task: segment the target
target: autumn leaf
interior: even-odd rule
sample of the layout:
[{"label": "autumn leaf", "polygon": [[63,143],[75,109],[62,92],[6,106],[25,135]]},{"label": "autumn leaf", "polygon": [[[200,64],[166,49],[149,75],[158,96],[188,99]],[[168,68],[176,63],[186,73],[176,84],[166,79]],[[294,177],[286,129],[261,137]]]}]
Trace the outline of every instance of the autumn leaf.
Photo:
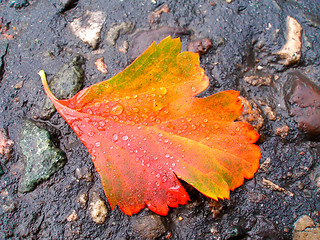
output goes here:
[{"label": "autumn leaf", "polygon": [[96,169],[100,175],[104,190],[112,209],[118,205],[123,212],[129,215],[137,213],[146,206],[158,215],[166,215],[169,207],[177,207],[181,204],[187,204],[190,198],[178,179],[184,180],[208,197],[215,199],[229,197],[230,191],[243,184],[245,178],[252,178],[258,167],[260,156],[260,148],[253,144],[260,137],[250,124],[234,121],[241,113],[243,108],[237,91],[224,91],[205,98],[194,97],[208,87],[209,81],[200,65],[198,54],[187,52],[180,53],[181,45],[180,40],[168,37],[158,44],[154,43],[125,70],[108,80],[93,85],[83,90],[68,100],[58,100],[53,96],[48,87],[44,72],[39,71],[45,91],[59,112],[76,133],[89,152]]}]

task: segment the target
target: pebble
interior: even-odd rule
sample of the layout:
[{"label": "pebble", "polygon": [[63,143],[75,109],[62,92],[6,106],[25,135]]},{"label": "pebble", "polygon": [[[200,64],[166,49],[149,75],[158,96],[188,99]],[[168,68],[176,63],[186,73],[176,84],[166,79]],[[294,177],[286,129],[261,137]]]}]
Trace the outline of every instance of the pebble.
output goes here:
[{"label": "pebble", "polygon": [[301,38],[302,28],[300,24],[293,18],[289,16],[288,16],[286,20],[287,34],[286,39],[287,41],[283,47],[278,51],[275,54],[279,55],[282,59],[284,59],[282,62],[283,65],[289,65],[297,63],[299,63],[301,56]]},{"label": "pebble", "polygon": [[161,14],[163,13],[167,13],[171,11],[170,10],[168,4],[164,3],[166,4],[163,4],[158,7],[152,12],[148,15],[148,22],[151,24],[155,23],[159,23],[161,18]]},{"label": "pebble", "polygon": [[285,138],[288,134],[290,130],[290,129],[287,125],[283,125],[285,126],[277,127],[275,130],[275,135],[279,136],[284,139],[285,139]]},{"label": "pebble", "polygon": [[298,127],[301,131],[305,133],[314,140],[319,140],[320,132],[320,88],[312,82],[304,75],[299,72],[295,72],[290,74],[286,83],[284,87],[285,94],[284,98],[285,98],[286,105],[290,115],[294,117],[294,120],[298,123]]},{"label": "pebble", "polygon": [[86,203],[87,204],[88,199],[88,195],[87,193],[83,193],[79,195],[77,199],[77,202],[82,206],[80,207],[85,207]]},{"label": "pebble", "polygon": [[1,165],[0,166],[0,175],[1,177],[4,173],[4,172]]},{"label": "pebble", "polygon": [[0,129],[0,153],[6,162],[9,158],[10,158],[12,150],[14,143],[11,139],[10,140],[7,133],[4,129]]},{"label": "pebble", "polygon": [[269,119],[270,120],[274,121],[275,119],[276,121],[276,114],[270,106],[263,106],[263,111]]},{"label": "pebble", "polygon": [[92,195],[90,205],[90,214],[92,218],[92,219],[95,223],[100,224],[104,223],[108,214],[108,210],[105,201],[102,199],[101,198],[97,192],[93,192]]},{"label": "pebble", "polygon": [[307,215],[304,215],[300,217],[299,218],[294,224],[293,236],[293,240],[316,240],[320,239],[320,225],[315,226],[315,224],[313,220]]},{"label": "pebble", "polygon": [[161,217],[152,213],[144,215],[140,214],[134,218],[133,219],[132,226],[133,230],[140,238],[149,240],[156,239],[160,237],[166,233],[166,228],[162,221]]},{"label": "pebble", "polygon": [[242,101],[242,103],[244,107],[242,114],[238,117],[238,120],[249,123],[253,126],[256,131],[259,131],[260,129],[264,124],[264,120],[261,114],[261,111],[257,104],[252,100],[249,101],[243,97],[239,97]]},{"label": "pebble", "polygon": [[38,184],[47,179],[61,168],[63,167],[66,162],[66,157],[64,152],[54,146],[50,139],[49,132],[36,126],[34,123],[27,121],[24,127],[21,140],[19,143],[22,153],[26,160],[24,174],[20,182],[19,189],[20,192],[28,192],[34,190]]},{"label": "pebble", "polygon": [[259,72],[259,75],[252,75],[246,76],[244,77],[244,81],[248,83],[253,86],[267,86],[271,84],[272,80],[272,79],[271,75],[261,72]]},{"label": "pebble", "polygon": [[201,55],[205,54],[213,45],[212,46],[212,41],[208,38],[204,38],[202,39],[193,41],[188,44],[187,50],[191,52],[197,53]]},{"label": "pebble", "polygon": [[97,70],[104,74],[107,74],[108,72],[108,68],[106,64],[104,62],[104,58],[102,57],[100,58],[98,58],[95,62],[95,63]]},{"label": "pebble", "polygon": [[90,168],[89,168],[85,166],[84,167],[78,168],[76,168],[75,173],[76,178],[79,179],[84,179],[89,182],[92,182],[93,180],[93,175]]},{"label": "pebble", "polygon": [[126,54],[129,47],[129,45],[128,41],[123,41],[123,43],[119,46],[118,50],[124,54]]},{"label": "pebble", "polygon": [[71,222],[75,221],[79,219],[79,217],[76,210],[73,210],[71,214],[67,217],[67,221],[70,222]]},{"label": "pebble", "polygon": [[[66,99],[71,97],[78,92],[81,88],[83,84],[84,78],[84,72],[82,68],[82,63],[83,65],[84,60],[82,56],[77,56],[72,59],[72,61],[62,66],[49,82],[49,87],[53,94],[59,99]],[[39,116],[43,119],[49,119],[53,114],[56,111],[54,106],[50,99],[47,97],[45,100],[43,105],[40,110]]]},{"label": "pebble", "polygon": [[91,46],[94,50],[96,48],[100,39],[101,31],[106,18],[105,14],[103,12],[99,11],[89,11],[87,10],[81,17],[74,19],[74,21],[70,23],[70,27],[72,32],[84,42]]},{"label": "pebble", "polygon": [[132,31],[134,28],[134,24],[131,22],[121,22],[123,23],[113,25],[108,31],[106,34],[106,38],[105,39],[108,44],[112,46],[114,46],[119,36],[120,32],[124,33],[128,33]]}]

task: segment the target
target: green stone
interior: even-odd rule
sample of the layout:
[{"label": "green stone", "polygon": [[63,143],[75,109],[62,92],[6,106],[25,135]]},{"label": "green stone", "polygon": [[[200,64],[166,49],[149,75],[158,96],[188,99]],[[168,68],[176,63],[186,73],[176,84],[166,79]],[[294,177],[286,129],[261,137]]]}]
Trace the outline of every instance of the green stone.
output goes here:
[{"label": "green stone", "polygon": [[66,162],[66,157],[64,152],[54,146],[50,139],[49,132],[36,126],[34,123],[28,121],[25,125],[19,145],[26,160],[24,175],[21,180],[19,187],[19,192],[28,192],[34,190],[38,184],[47,179],[61,168],[63,167]]},{"label": "green stone", "polygon": [[[72,61],[62,66],[59,70],[53,77],[50,81],[49,87],[54,96],[60,99],[66,99],[71,97],[77,93],[81,88],[83,84],[84,74],[82,67],[83,61],[83,57],[79,56],[74,57]],[[56,110],[51,100],[47,97],[45,100],[43,105],[39,114],[42,119],[49,119],[53,114]]]}]

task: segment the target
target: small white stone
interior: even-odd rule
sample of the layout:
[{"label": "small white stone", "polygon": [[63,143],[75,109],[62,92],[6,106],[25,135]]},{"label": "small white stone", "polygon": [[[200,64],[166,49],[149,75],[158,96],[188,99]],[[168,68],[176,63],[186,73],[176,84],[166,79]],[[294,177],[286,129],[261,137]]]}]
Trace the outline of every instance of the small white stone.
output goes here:
[{"label": "small white stone", "polygon": [[257,67],[257,71],[258,69],[259,71],[263,69],[263,66],[258,65]]},{"label": "small white stone", "polygon": [[85,206],[88,200],[88,194],[84,193],[80,195],[79,196],[77,200],[77,202],[84,206]]},{"label": "small white stone", "polygon": [[78,220],[79,218],[77,213],[76,210],[73,210],[71,214],[67,217],[67,221],[70,222]]},{"label": "small white stone", "polygon": [[100,38],[101,30],[106,18],[103,12],[99,11],[94,12],[88,11],[86,11],[81,17],[74,19],[74,21],[70,23],[70,27],[73,33],[78,37],[84,42],[90,45],[91,47],[96,48],[97,45]]},{"label": "small white stone", "polygon": [[95,223],[100,224],[104,223],[108,214],[108,210],[106,205],[104,201],[102,200],[98,194],[94,192],[92,196],[92,200],[90,203],[90,214],[92,218]]}]

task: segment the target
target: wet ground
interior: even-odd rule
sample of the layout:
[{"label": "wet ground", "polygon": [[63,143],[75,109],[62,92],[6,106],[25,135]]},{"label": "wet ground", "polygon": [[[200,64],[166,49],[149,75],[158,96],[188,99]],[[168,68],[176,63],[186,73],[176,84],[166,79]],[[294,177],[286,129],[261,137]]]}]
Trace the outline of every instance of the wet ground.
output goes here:
[{"label": "wet ground", "polygon": [[[12,153],[0,155],[0,239],[292,239],[294,224],[302,215],[308,215],[315,224],[319,224],[320,198],[320,146],[319,142],[320,102],[320,2],[316,0],[266,0],[254,1],[236,0],[228,2],[223,0],[199,1],[167,1],[169,11],[163,10],[162,14],[151,14],[165,3],[155,0],[127,1],[91,1],[29,0],[27,5],[25,1],[0,1],[1,31],[0,50],[0,128],[8,133],[8,137],[14,142]],[[186,188],[191,197],[189,205],[170,210],[167,217],[159,217],[146,209],[132,217],[125,216],[117,207],[113,212],[107,204],[105,218],[95,219],[92,212],[93,203],[106,202],[99,176],[94,170],[88,152],[58,113],[48,117],[41,117],[45,95],[37,72],[42,69],[47,73],[49,79],[58,72],[61,67],[80,54],[83,58],[84,87],[108,78],[123,70],[132,60],[147,39],[139,37],[139,31],[154,30],[163,27],[172,27],[173,29],[149,32],[145,35],[156,40],[168,32],[181,37],[183,51],[194,40],[205,38],[211,39],[213,47],[201,56],[201,65],[212,82],[205,95],[228,89],[239,90],[252,108],[244,119],[251,122],[261,135],[258,143],[262,152],[261,167],[253,179],[245,181],[244,185],[232,192],[229,200],[214,202],[199,193],[186,184]],[[30,121],[49,132],[54,145],[66,153],[66,164],[29,192],[19,191],[19,184],[25,173],[26,158],[22,153],[21,141],[26,121]],[[301,60],[286,66],[276,53],[286,43],[287,15],[293,18],[302,26],[301,47]],[[72,31],[71,24],[84,17],[89,12],[102,12],[103,19],[99,40],[92,44],[86,43]],[[99,72],[94,63],[101,56],[109,69],[107,75]],[[79,26],[85,26],[87,20],[83,19]]]}]

